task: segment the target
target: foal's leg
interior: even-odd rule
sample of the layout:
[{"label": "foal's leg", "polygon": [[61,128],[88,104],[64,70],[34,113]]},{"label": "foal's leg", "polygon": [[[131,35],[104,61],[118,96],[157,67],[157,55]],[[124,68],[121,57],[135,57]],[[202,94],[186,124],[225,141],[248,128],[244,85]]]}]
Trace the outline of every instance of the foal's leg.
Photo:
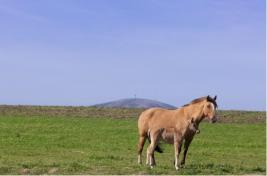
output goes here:
[{"label": "foal's leg", "polygon": [[[178,146],[178,153],[180,156],[180,154],[182,147],[182,142],[181,145]],[[173,163],[175,166],[175,157]]]},{"label": "foal's leg", "polygon": [[174,141],[175,157],[175,167],[177,171],[179,168],[178,164],[180,151],[181,151],[182,142],[183,142],[181,133],[180,133],[177,131],[175,131],[174,134]]},{"label": "foal's leg", "polygon": [[193,139],[193,137],[188,137],[190,138],[186,138],[184,144],[184,148],[183,157],[181,163],[180,162],[181,167],[184,167],[187,153],[189,147]]},{"label": "foal's leg", "polygon": [[141,164],[142,162],[141,156],[144,145],[145,144],[146,136],[139,136],[138,151],[138,163]]},{"label": "foal's leg", "polygon": [[179,168],[178,164],[179,156],[181,149],[181,144],[183,143],[178,140],[176,140],[174,141],[175,155],[175,167],[177,171]]}]

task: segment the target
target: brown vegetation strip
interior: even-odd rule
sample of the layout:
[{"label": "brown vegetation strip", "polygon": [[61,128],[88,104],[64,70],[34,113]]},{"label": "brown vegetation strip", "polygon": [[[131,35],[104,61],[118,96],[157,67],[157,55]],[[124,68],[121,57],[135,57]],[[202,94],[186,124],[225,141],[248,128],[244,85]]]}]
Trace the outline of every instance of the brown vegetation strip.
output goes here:
[{"label": "brown vegetation strip", "polygon": [[[81,106],[77,107],[69,106],[25,106],[19,105],[15,106],[11,105],[0,105],[0,117],[7,116],[21,116],[25,117],[29,116],[52,117],[84,117],[88,118],[91,117],[100,118],[104,117],[109,118],[137,118],[144,109],[114,108],[105,108],[89,107]],[[266,123],[266,112],[252,111],[233,111],[219,110],[218,113],[219,118],[219,122],[224,123]]]}]

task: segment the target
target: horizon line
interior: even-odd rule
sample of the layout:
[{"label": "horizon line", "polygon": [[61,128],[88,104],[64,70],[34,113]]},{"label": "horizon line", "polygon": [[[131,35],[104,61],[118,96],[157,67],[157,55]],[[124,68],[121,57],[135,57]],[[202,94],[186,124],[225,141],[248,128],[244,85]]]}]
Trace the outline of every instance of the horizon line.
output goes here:
[{"label": "horizon line", "polygon": [[[148,108],[131,108],[119,107],[121,108],[117,107],[98,107],[94,106],[97,104],[93,105],[62,105],[48,104],[50,105],[46,104],[44,105],[38,104],[40,105],[36,104],[1,104],[0,102],[0,107],[3,106],[24,106],[41,107],[90,107],[101,108],[105,109],[103,108],[112,109],[150,109]],[[264,110],[259,110],[243,109],[217,109],[220,111],[239,111],[256,112],[265,112],[266,114],[266,109]],[[179,108],[181,107],[173,106]]]}]

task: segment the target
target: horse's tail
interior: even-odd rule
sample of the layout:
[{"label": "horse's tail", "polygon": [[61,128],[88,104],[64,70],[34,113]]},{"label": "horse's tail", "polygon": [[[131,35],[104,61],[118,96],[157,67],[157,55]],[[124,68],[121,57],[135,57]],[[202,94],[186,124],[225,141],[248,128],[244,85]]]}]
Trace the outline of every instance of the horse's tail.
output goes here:
[{"label": "horse's tail", "polygon": [[[156,151],[159,153],[163,153],[163,151],[158,144],[157,144],[155,148],[155,152]],[[147,138],[149,142],[150,143],[151,143],[150,132],[150,128],[147,133]]]}]

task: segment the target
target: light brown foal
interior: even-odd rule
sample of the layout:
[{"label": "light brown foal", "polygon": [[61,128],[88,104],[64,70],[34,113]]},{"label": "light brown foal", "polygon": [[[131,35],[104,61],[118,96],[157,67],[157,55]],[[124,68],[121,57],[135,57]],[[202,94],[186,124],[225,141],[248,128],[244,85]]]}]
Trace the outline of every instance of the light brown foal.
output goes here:
[{"label": "light brown foal", "polygon": [[[166,143],[170,144],[174,144],[176,140],[180,139],[179,138],[183,139],[181,136],[181,134],[176,132],[175,128],[170,128],[166,129],[162,128],[163,129],[159,129],[153,133],[155,139],[156,137],[157,139],[157,143],[156,144],[157,146],[159,141],[163,141]],[[152,168],[156,163],[154,157],[154,153],[153,151],[150,157],[149,152],[149,150],[152,148],[156,148],[150,145],[149,145],[147,149],[147,158],[146,162],[147,166],[149,164]],[[188,126],[185,131],[185,133],[188,131],[195,132],[193,133],[199,134],[200,132],[197,125],[194,121],[194,119],[191,119],[191,122],[188,122]],[[151,144],[151,132],[149,129],[148,134],[148,139]],[[184,136],[183,134],[182,136]]]}]

